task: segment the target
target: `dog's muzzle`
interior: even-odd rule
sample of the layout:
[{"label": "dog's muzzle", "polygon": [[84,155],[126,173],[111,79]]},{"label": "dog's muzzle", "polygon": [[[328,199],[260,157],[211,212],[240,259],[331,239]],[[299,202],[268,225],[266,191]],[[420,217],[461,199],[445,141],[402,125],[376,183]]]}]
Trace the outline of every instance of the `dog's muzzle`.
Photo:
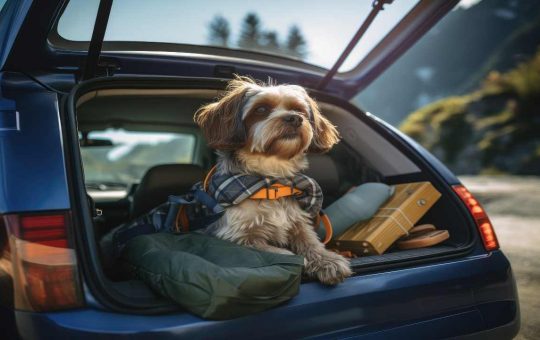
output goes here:
[{"label": "dog's muzzle", "polygon": [[297,128],[301,126],[303,121],[303,117],[299,115],[295,114],[291,114],[284,117],[283,116],[283,121],[288,124]]}]

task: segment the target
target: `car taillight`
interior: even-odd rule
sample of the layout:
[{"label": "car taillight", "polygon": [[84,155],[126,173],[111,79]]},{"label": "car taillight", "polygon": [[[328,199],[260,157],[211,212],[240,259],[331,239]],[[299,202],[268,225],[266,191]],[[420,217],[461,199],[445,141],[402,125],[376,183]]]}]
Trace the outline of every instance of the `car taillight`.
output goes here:
[{"label": "car taillight", "polygon": [[12,214],[3,216],[8,234],[13,276],[15,308],[20,310],[39,311],[46,311],[80,307],[83,303],[83,299],[75,252],[71,244],[69,233],[71,229],[71,215],[67,212],[54,212],[45,214]]},{"label": "car taillight", "polygon": [[493,227],[485,211],[478,201],[474,197],[463,185],[454,185],[453,189],[465,204],[475,221],[480,233],[484,246],[487,251],[492,251],[499,248],[499,244]]},{"label": "car taillight", "polygon": [[66,221],[66,216],[61,214],[62,215],[47,215],[43,216],[39,215],[33,216],[20,216],[20,224],[21,238],[25,240],[55,247],[67,248]]}]

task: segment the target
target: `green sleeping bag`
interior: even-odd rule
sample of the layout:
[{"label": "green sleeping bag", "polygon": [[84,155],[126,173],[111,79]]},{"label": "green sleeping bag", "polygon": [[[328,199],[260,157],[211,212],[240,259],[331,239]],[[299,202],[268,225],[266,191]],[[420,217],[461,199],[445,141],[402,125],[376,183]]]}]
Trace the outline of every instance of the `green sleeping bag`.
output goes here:
[{"label": "green sleeping bag", "polygon": [[282,303],[294,297],[299,291],[304,257],[293,255],[287,255],[263,252],[209,236],[194,233],[188,234],[154,233],[135,237],[127,243],[121,255],[121,261],[126,264],[130,272],[160,294],[173,300],[195,315],[210,319],[228,319],[262,311]]}]

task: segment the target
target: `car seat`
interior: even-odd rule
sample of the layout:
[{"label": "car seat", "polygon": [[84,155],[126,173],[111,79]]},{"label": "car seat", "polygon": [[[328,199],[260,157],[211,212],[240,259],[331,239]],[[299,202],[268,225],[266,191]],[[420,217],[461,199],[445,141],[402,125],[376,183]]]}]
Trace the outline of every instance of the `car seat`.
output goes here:
[{"label": "car seat", "polygon": [[140,183],[134,192],[131,210],[131,219],[146,213],[158,205],[167,201],[169,195],[182,195],[189,191],[192,186],[199,181],[203,180],[205,172],[200,166],[193,164],[162,164],[150,168],[143,177]]},{"label": "car seat", "polygon": [[311,154],[308,157],[309,166],[304,173],[315,180],[320,186],[324,195],[324,205],[326,206],[340,197],[340,178],[338,169],[333,159],[329,155]]}]

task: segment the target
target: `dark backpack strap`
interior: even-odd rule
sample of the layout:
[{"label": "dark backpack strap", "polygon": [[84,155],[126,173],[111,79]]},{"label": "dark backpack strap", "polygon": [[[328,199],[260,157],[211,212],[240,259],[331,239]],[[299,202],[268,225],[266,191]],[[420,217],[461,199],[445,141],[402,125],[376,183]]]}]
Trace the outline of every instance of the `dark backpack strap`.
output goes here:
[{"label": "dark backpack strap", "polygon": [[199,188],[198,188],[194,190],[193,194],[196,200],[198,201],[210,209],[215,213],[213,214],[220,214],[224,212],[224,208],[212,197],[207,193]]},{"label": "dark backpack strap", "polygon": [[169,207],[166,218],[165,217],[164,228],[167,230],[174,230],[174,225],[181,205],[191,205],[195,204],[194,200],[190,200],[186,199],[186,196],[180,196],[170,195],[168,198]]},{"label": "dark backpack strap", "polygon": [[169,204],[169,210],[163,226],[168,230],[174,230],[174,225],[181,206],[184,205],[193,207],[198,206],[204,206],[209,210],[208,213],[203,216],[188,216],[189,222],[189,228],[191,231],[203,228],[215,222],[218,218],[222,216],[224,209],[216,200],[199,187],[195,187],[188,196],[169,196],[168,202]]},{"label": "dark backpack strap", "polygon": [[141,235],[159,232],[170,232],[174,231],[175,223],[180,207],[185,206],[191,209],[204,212],[199,214],[188,214],[189,222],[189,229],[194,230],[206,227],[214,222],[222,216],[224,209],[218,202],[205,192],[199,188],[194,188],[189,194],[181,196],[170,195],[167,202],[155,208],[147,214],[140,217],[116,231],[113,237],[113,248],[118,255],[127,242],[134,237]]}]

